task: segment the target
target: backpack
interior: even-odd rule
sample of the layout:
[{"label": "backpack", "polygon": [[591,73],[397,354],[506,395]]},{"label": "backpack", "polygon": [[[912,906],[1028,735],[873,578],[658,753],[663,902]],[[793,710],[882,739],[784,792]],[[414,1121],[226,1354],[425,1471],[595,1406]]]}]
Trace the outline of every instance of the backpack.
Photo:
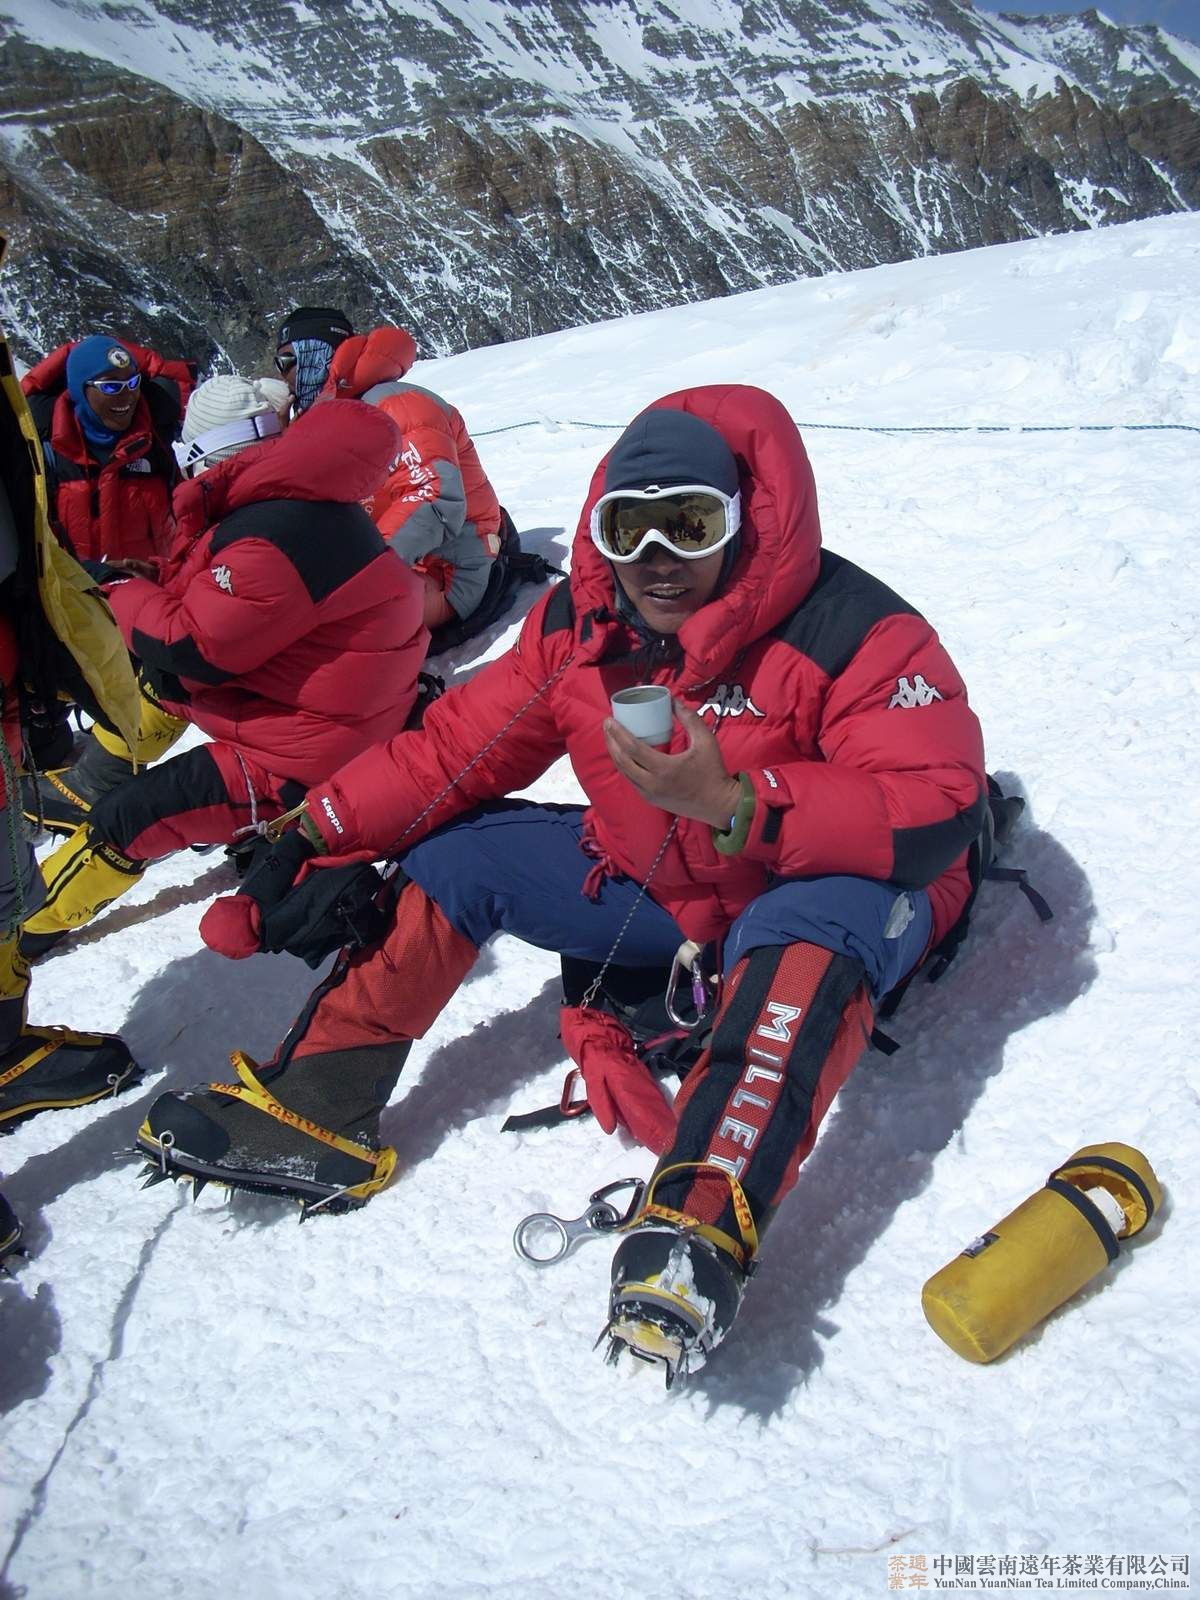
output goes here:
[{"label": "backpack", "polygon": [[[968,849],[967,864],[970,886],[968,898],[957,920],[919,965],[885,996],[876,1012],[876,1017],[887,1019],[895,1014],[909,986],[918,973],[925,972],[927,982],[933,982],[942,977],[957,955],[969,932],[970,919],[982,882],[991,880],[1015,883],[1028,900],[1043,924],[1053,919],[1053,912],[1043,897],[1028,883],[1025,868],[997,866],[995,857],[1007,843],[1014,827],[1025,808],[1025,802],[1020,796],[1005,796],[996,779],[987,773],[988,804],[980,832]],[[899,1046],[877,1030],[870,1042],[889,1055]]]}]

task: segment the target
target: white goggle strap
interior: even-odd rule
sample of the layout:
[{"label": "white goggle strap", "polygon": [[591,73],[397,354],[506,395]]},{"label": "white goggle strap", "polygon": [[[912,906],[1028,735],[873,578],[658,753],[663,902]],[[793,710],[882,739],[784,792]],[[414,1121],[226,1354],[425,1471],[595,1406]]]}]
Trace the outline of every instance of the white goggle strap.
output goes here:
[{"label": "white goggle strap", "polygon": [[206,431],[189,442],[175,442],[173,449],[178,465],[185,474],[213,453],[230,445],[248,443],[279,435],[282,431],[282,421],[276,412],[269,409],[251,417],[240,418]]}]

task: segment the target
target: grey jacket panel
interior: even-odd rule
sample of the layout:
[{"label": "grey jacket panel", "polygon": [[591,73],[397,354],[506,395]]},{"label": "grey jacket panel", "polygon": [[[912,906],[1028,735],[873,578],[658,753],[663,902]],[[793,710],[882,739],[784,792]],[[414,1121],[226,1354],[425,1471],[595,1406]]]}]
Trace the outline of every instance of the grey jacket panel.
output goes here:
[{"label": "grey jacket panel", "polygon": [[[466,494],[461,471],[457,465],[441,458],[430,463],[439,475],[440,493],[436,500],[420,504],[400,529],[388,539],[391,546],[410,566],[426,555],[436,554],[455,569],[446,597],[458,617],[465,618],[476,608],[487,587],[492,561],[479,536],[474,522],[466,520]],[[378,404],[389,396],[418,393],[436,403],[448,417],[451,409],[441,397],[416,385],[397,380],[376,384],[359,396],[365,403]]]},{"label": "grey jacket panel", "polygon": [[368,404],[378,404],[387,397],[406,394],[415,394],[420,395],[434,402],[445,415],[450,416],[452,410],[443,397],[418,385],[399,379],[382,381],[359,395],[361,401]]}]

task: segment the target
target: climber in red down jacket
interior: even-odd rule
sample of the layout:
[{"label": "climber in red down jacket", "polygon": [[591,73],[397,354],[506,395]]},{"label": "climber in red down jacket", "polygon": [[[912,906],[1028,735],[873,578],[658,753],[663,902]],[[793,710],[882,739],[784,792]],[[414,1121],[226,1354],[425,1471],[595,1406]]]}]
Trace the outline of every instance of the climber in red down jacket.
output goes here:
[{"label": "climber in red down jacket", "polygon": [[325,389],[326,396],[357,397],[380,408],[396,422],[405,441],[396,468],[368,506],[382,534],[399,554],[421,574],[425,589],[425,621],[430,628],[470,616],[485,593],[491,567],[501,547],[502,511],[462,416],[453,405],[431,391],[403,380],[416,359],[415,343],[407,330],[383,325],[368,334],[349,337],[334,352]]},{"label": "climber in red down jacket", "polygon": [[[167,552],[172,536],[171,495],[179,474],[170,448],[196,377],[193,363],[164,359],[156,351],[104,332],[59,346],[20,380],[42,444],[50,523],[60,543],[82,563],[150,560]],[[70,761],[73,739],[66,715],[71,698],[79,698],[94,715],[87,691],[69,674],[59,686],[60,702],[28,702],[24,708],[27,740],[35,770],[59,769]]]},{"label": "climber in red down jacket", "polygon": [[[244,379],[214,378],[195,392],[194,406],[220,385],[232,392],[231,419],[191,442],[189,471],[200,471],[176,493],[177,540],[158,584],[138,576],[112,584],[108,597],[129,647],[165,710],[192,721],[214,741],[163,760],[123,782],[96,801],[83,824],[43,863],[47,901],[25,926],[20,948],[35,958],[134,884],[149,861],[191,844],[224,843],[262,826],[299,800],[306,789],[358,753],[402,730],[416,699],[417,674],[427,648],[419,580],[389,548],[360,504],[384,483],[401,445],[395,426],[383,412],[361,404],[325,405],[280,434],[280,419],[263,401],[261,416],[240,415]],[[205,472],[208,445],[225,458]]]},{"label": "climber in red down jacket", "polygon": [[[588,1105],[606,1131],[621,1123],[661,1157],[643,1205],[615,1253],[608,1328],[613,1356],[626,1347],[676,1374],[698,1364],[729,1328],[761,1235],[813,1144],[821,1119],[866,1043],[875,1007],[956,923],[970,893],[966,856],[987,815],[982,736],[956,669],[926,619],[876,578],[822,547],[814,483],[798,430],[780,403],[755,387],[707,386],[669,395],[637,416],[596,471],[575,538],[571,575],[532,610],[513,649],[432,706],[423,728],[366,753],[311,790],[301,825],[273,846],[272,868],[208,911],[201,931],[212,945],[237,956],[274,943],[278,915],[297,906],[330,865],[386,856],[400,860],[399,891],[382,936],[342,958],[262,1074],[238,1056],[241,1084],[158,1098],[138,1136],[143,1150],[176,1171],[264,1187],[329,1206],[361,1202],[386,1183],[395,1153],[378,1147],[378,1118],[408,1051],[450,1000],[486,940],[500,929],[565,957],[576,975],[561,1015],[563,1041],[580,1066]],[[663,972],[677,959],[703,999],[706,971],[722,980],[701,1031],[706,1046],[670,1106],[606,995],[616,968]],[[670,689],[674,714],[660,746],[638,739],[609,715],[614,692],[646,683]],[[588,801],[584,807],[509,800],[566,753]]]},{"label": "climber in red down jacket", "polygon": [[62,345],[29,370],[21,383],[43,443],[51,522],[62,543],[81,561],[144,560],[167,553],[172,536],[171,493],[179,475],[170,449],[196,378],[193,363],[166,360],[151,349],[102,333]]}]

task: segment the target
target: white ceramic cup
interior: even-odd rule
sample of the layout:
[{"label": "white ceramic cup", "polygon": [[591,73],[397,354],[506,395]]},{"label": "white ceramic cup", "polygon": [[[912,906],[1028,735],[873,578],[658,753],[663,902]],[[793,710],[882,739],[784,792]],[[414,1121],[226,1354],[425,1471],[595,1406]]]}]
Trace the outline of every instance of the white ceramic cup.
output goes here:
[{"label": "white ceramic cup", "polygon": [[670,741],[673,718],[673,708],[670,688],[660,685],[642,685],[618,691],[611,699],[612,717],[631,733],[651,745],[663,745]]}]

